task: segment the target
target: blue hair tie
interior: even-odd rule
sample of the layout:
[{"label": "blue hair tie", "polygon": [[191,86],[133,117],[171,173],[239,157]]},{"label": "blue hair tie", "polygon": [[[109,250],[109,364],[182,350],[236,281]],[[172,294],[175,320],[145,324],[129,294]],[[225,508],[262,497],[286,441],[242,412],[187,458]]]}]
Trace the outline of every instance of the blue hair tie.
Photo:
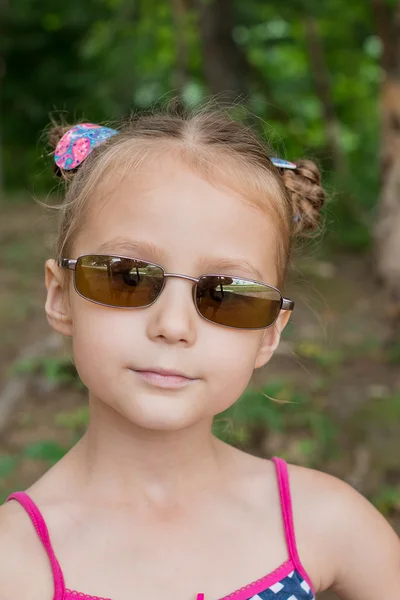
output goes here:
[{"label": "blue hair tie", "polygon": [[270,157],[271,162],[278,168],[289,169],[293,169],[293,170],[297,168],[296,164],[285,160],[280,158],[272,157],[271,159]]}]

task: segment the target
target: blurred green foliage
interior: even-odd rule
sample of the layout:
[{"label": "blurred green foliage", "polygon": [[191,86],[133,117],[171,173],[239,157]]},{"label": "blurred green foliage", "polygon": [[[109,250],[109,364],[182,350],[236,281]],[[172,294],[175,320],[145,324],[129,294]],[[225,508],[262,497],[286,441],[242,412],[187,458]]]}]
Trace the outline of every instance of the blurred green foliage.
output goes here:
[{"label": "blurred green foliage", "polygon": [[83,384],[77,376],[75,366],[69,357],[47,357],[37,356],[37,357],[22,359],[10,366],[9,371],[10,376],[16,374],[25,375],[42,374],[50,384],[60,385],[64,383],[70,383],[79,388],[83,388]]},{"label": "blurred green foliage", "polygon": [[[173,3],[168,0],[93,0],[56,3],[50,1],[18,0],[3,7],[0,41],[0,56],[5,72],[0,89],[4,118],[1,124],[7,188],[25,188],[36,193],[48,191],[52,184],[50,163],[42,134],[52,114],[61,113],[71,121],[83,118],[96,122],[111,121],[179,91],[186,104],[196,105],[211,94],[205,79],[197,10],[199,2],[185,0],[185,13],[180,28],[174,22]],[[377,145],[378,141],[377,99],[380,76],[379,60],[381,45],[376,33],[369,2],[337,0],[293,0],[283,3],[277,0],[268,2],[232,0],[233,20],[231,35],[237,48],[243,53],[247,65],[246,84],[250,109],[260,118],[258,125],[280,155],[291,159],[306,156],[316,159],[325,171],[325,182],[333,199],[327,214],[337,241],[360,250],[369,243],[369,224],[378,193]],[[330,74],[331,100],[337,116],[339,146],[345,162],[345,172],[335,176],[332,167],[332,152],[327,143],[327,128],[320,99],[316,93],[307,43],[305,21],[310,15],[314,19],[323,44],[324,58]],[[184,41],[186,51],[184,81],[178,91],[176,73],[180,39]]]}]

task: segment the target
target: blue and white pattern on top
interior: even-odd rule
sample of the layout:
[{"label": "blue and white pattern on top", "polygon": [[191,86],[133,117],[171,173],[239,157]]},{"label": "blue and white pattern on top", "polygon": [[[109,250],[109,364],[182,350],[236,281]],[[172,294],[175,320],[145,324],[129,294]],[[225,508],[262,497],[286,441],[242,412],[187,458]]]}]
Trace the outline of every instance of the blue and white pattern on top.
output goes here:
[{"label": "blue and white pattern on top", "polygon": [[285,577],[265,590],[253,596],[248,600],[315,600],[315,597],[311,590],[310,586],[296,570],[294,570]]}]

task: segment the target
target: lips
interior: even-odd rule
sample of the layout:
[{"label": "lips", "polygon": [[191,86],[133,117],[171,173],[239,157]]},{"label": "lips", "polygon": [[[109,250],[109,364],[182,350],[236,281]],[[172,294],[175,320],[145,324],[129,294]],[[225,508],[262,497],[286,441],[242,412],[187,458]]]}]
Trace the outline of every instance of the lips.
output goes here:
[{"label": "lips", "polygon": [[146,368],[142,369],[135,369],[135,371],[140,373],[141,372],[153,373],[161,375],[166,377],[175,376],[191,380],[195,378],[193,378],[186,375],[180,371],[174,370],[170,370],[159,368]]},{"label": "lips", "polygon": [[135,369],[134,372],[143,380],[147,383],[157,387],[174,389],[184,387],[192,383],[196,379],[186,376],[181,371],[149,368],[147,369]]}]

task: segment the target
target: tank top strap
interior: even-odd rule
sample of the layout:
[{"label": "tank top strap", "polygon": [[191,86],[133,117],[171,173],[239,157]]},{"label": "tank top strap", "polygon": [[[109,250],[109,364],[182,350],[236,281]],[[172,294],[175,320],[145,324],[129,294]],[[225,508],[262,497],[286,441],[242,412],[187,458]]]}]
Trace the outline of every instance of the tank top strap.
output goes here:
[{"label": "tank top strap", "polygon": [[293,514],[291,497],[288,470],[286,461],[278,457],[273,457],[272,459],[275,465],[278,481],[282,514],[284,525],[286,541],[289,555],[296,569],[303,575],[305,572],[300,560],[297,548],[295,533],[294,529]]},{"label": "tank top strap", "polygon": [[63,574],[60,566],[56,558],[51,542],[47,526],[43,517],[39,509],[26,492],[13,492],[5,501],[16,500],[21,505],[28,515],[33,524],[45,550],[49,558],[52,570],[54,582],[54,593],[53,600],[63,600],[65,591],[65,586]]}]

